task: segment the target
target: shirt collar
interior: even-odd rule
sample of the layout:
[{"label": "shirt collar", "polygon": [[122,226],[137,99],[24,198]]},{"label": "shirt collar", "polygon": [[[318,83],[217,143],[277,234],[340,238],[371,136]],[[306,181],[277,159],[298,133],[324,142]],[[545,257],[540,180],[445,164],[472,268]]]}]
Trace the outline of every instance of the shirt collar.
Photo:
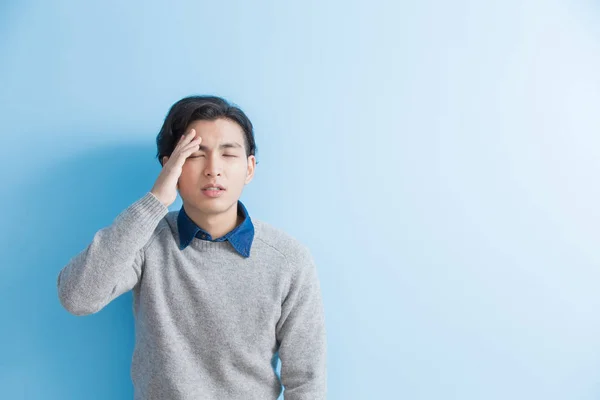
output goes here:
[{"label": "shirt collar", "polygon": [[181,250],[185,249],[192,241],[195,237],[203,240],[207,240],[217,242],[228,240],[237,252],[244,257],[249,257],[250,251],[254,236],[254,226],[246,208],[241,201],[238,200],[238,214],[243,215],[244,219],[242,223],[225,235],[214,240],[209,233],[205,231],[192,221],[185,211],[183,205],[178,213],[177,222],[180,242],[179,246]]}]

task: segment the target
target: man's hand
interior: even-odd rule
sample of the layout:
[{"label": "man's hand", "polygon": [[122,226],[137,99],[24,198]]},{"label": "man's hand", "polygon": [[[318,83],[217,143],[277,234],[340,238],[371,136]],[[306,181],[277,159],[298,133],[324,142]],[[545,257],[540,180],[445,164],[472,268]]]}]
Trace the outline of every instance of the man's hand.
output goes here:
[{"label": "man's hand", "polygon": [[180,138],[178,143],[170,156],[166,162],[163,162],[163,167],[151,191],[166,207],[170,205],[177,199],[177,186],[179,178],[182,172],[182,168],[185,161],[193,152],[197,151],[202,140],[200,136],[196,137],[196,131],[193,129]]}]

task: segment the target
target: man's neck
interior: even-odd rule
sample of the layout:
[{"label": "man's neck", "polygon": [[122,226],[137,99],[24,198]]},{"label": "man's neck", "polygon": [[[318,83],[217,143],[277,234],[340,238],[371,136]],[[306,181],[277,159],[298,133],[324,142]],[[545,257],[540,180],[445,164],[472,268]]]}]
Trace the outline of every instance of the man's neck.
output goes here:
[{"label": "man's neck", "polygon": [[185,212],[194,223],[211,235],[212,239],[216,239],[225,235],[234,229],[243,222],[243,216],[238,214],[238,206],[237,203],[226,211],[218,214],[207,214],[188,206],[184,205]]}]

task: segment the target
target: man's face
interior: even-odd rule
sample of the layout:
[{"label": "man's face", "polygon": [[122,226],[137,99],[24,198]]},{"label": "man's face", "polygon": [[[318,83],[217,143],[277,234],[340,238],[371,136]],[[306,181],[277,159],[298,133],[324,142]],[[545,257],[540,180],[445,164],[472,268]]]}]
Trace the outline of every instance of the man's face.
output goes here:
[{"label": "man's face", "polygon": [[[243,129],[235,122],[228,119],[218,119],[213,121],[200,120],[192,122],[186,130],[186,134],[193,128],[202,139],[199,150],[191,154],[185,161],[178,184],[179,192],[185,204],[207,214],[218,214],[224,212],[237,204],[245,185],[253,179],[255,164],[255,156],[246,157]],[[218,197],[212,197],[201,189],[208,184],[220,184],[227,190],[222,191]]]}]

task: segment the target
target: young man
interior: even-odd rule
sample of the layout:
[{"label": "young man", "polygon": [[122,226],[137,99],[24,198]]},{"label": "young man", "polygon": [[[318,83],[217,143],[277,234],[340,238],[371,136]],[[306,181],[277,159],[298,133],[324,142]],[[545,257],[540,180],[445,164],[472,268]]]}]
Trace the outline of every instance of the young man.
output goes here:
[{"label": "young man", "polygon": [[[182,99],[172,106],[157,137],[158,157],[162,169],[152,189],[120,213],[110,225],[99,230],[85,249],[71,259],[57,276],[58,298],[65,309],[78,316],[96,313],[121,294],[133,289],[133,309],[135,320],[135,342],[131,370],[135,399],[277,400],[283,386],[285,400],[317,400],[326,398],[326,337],[323,305],[315,263],[307,247],[286,233],[263,221],[252,219],[239,199],[243,189],[253,178],[256,164],[253,126],[243,111],[217,96],[195,96]],[[169,211],[167,207],[175,201],[178,191],[184,202],[179,211]],[[282,361],[281,378],[275,372],[277,357]]]}]

